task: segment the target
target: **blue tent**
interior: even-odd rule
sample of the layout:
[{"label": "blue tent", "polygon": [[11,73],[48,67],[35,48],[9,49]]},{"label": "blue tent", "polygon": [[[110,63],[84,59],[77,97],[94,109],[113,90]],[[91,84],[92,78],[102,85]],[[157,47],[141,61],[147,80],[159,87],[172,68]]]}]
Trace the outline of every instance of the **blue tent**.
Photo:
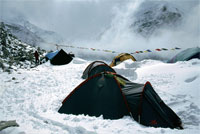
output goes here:
[{"label": "blue tent", "polygon": [[68,54],[62,49],[60,50],[58,52],[58,50],[54,52],[51,52],[45,55],[45,56],[49,61],[50,59],[50,63],[54,65],[62,65],[67,64],[71,62],[73,58],[71,57],[73,57],[72,54]]},{"label": "blue tent", "polygon": [[49,61],[50,60],[55,56],[57,55],[59,51],[57,50],[58,51],[48,53],[45,55],[46,59],[47,57]]},{"label": "blue tent", "polygon": [[182,51],[176,55],[171,59],[167,62],[169,63],[174,63],[178,61],[187,61],[195,58],[200,59],[200,48],[199,47],[195,47],[193,48],[189,48]]}]

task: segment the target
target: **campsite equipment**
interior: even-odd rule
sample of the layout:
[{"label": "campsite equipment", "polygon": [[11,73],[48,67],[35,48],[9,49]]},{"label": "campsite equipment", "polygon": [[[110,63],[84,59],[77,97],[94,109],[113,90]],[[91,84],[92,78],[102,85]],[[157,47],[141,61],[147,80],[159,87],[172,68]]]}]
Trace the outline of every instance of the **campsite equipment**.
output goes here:
[{"label": "campsite equipment", "polygon": [[92,116],[97,116],[103,115],[103,118],[108,119],[118,119],[124,116],[129,115],[135,119],[139,123],[147,126],[160,127],[181,128],[181,119],[165,104],[154,90],[149,81],[145,83],[147,84],[142,84],[134,83],[123,77],[117,74],[112,73],[108,72],[103,72],[92,76],[87,79],[78,86],[63,100],[62,105],[58,112],[68,114],[76,114],[74,115],[82,114]]},{"label": "campsite equipment", "polygon": [[75,55],[71,54],[67,54],[63,49],[59,50],[58,52],[58,50],[54,52],[51,52],[45,55],[46,59],[51,61],[49,62],[54,65],[62,65],[67,64],[71,62],[73,58],[71,58]]},{"label": "campsite equipment", "polygon": [[127,53],[122,53],[120,54],[113,58],[115,59],[112,60],[112,64],[111,62],[110,67],[116,66],[117,65],[126,60],[131,59],[133,60],[131,61],[136,61],[136,59],[131,55]]},{"label": "campsite equipment", "polygon": [[193,48],[189,48],[182,51],[176,55],[171,59],[167,62],[169,63],[174,63],[178,61],[186,61],[196,58],[200,59],[200,48],[199,47],[195,47]]},{"label": "campsite equipment", "polygon": [[101,61],[95,61],[93,62],[87,66],[87,67],[84,71],[82,77],[83,79],[87,79],[87,78],[99,73],[106,71],[116,73],[114,69],[107,65],[105,62]]}]

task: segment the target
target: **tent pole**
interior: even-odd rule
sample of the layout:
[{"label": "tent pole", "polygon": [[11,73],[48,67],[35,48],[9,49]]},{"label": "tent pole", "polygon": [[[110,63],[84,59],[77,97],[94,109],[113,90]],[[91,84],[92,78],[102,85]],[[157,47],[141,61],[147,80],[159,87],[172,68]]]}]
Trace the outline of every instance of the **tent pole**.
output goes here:
[{"label": "tent pole", "polygon": [[140,124],[140,115],[138,115],[138,121]]},{"label": "tent pole", "polygon": [[133,118],[132,114],[133,113],[129,112],[130,116]]}]

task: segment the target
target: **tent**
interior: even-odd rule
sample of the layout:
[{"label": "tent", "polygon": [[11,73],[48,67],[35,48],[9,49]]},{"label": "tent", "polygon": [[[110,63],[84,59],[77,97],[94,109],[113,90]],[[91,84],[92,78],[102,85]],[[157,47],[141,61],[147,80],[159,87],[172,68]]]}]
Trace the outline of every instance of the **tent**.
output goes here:
[{"label": "tent", "polygon": [[77,115],[82,114],[92,116],[98,116],[102,115],[106,119],[118,119],[124,116],[128,115],[134,118],[138,122],[146,126],[159,127],[181,128],[181,119],[176,115],[174,111],[165,104],[154,90],[149,81],[145,83],[147,84],[142,84],[134,83],[123,77],[119,75],[107,72],[103,72],[92,76],[87,79],[78,86],[63,100],[62,105],[59,110],[58,113],[73,114]]},{"label": "tent", "polygon": [[200,48],[199,47],[195,47],[193,48],[189,48],[182,51],[176,55],[171,59],[167,62],[169,63],[174,63],[178,61],[186,61],[196,58],[200,59]]},{"label": "tent", "polygon": [[112,67],[117,65],[126,60],[131,59],[133,60],[131,61],[136,61],[136,59],[131,55],[127,53],[122,53],[120,54],[115,57],[114,58],[111,64],[110,63],[110,67]]},{"label": "tent", "polygon": [[60,50],[58,52],[58,50],[54,52],[51,52],[45,55],[46,59],[51,61],[49,62],[54,65],[62,65],[67,64],[71,62],[73,58],[72,59],[73,55],[72,54],[68,54],[62,49]]},{"label": "tent", "polygon": [[89,77],[99,73],[102,72],[106,71],[116,73],[114,69],[113,69],[105,63],[102,61],[95,61],[93,62],[87,66],[87,67],[84,71],[82,77],[83,79],[87,79]]}]

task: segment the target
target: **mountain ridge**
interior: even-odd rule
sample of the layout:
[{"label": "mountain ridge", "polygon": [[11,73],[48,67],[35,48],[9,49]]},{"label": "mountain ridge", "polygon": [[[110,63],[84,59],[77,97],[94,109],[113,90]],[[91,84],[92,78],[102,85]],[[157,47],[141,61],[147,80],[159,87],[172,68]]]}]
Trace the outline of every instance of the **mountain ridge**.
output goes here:
[{"label": "mountain ridge", "polygon": [[9,32],[11,33],[23,42],[29,44],[33,46],[38,46],[45,49],[46,48],[47,48],[49,44],[60,44],[64,42],[64,40],[62,36],[53,31],[45,30],[33,24],[24,18],[22,17],[17,17],[19,18],[5,19],[1,19],[1,22],[4,22],[5,25],[7,30],[11,31]]},{"label": "mountain ridge", "polygon": [[181,22],[183,18],[183,13],[176,7],[166,2],[160,3],[161,2],[156,2],[149,4],[148,2],[144,2],[140,7],[138,11],[135,15],[136,16],[136,20],[132,23],[130,27],[137,33],[141,35],[146,38],[148,38],[155,34],[160,28],[174,28],[181,24]]}]

